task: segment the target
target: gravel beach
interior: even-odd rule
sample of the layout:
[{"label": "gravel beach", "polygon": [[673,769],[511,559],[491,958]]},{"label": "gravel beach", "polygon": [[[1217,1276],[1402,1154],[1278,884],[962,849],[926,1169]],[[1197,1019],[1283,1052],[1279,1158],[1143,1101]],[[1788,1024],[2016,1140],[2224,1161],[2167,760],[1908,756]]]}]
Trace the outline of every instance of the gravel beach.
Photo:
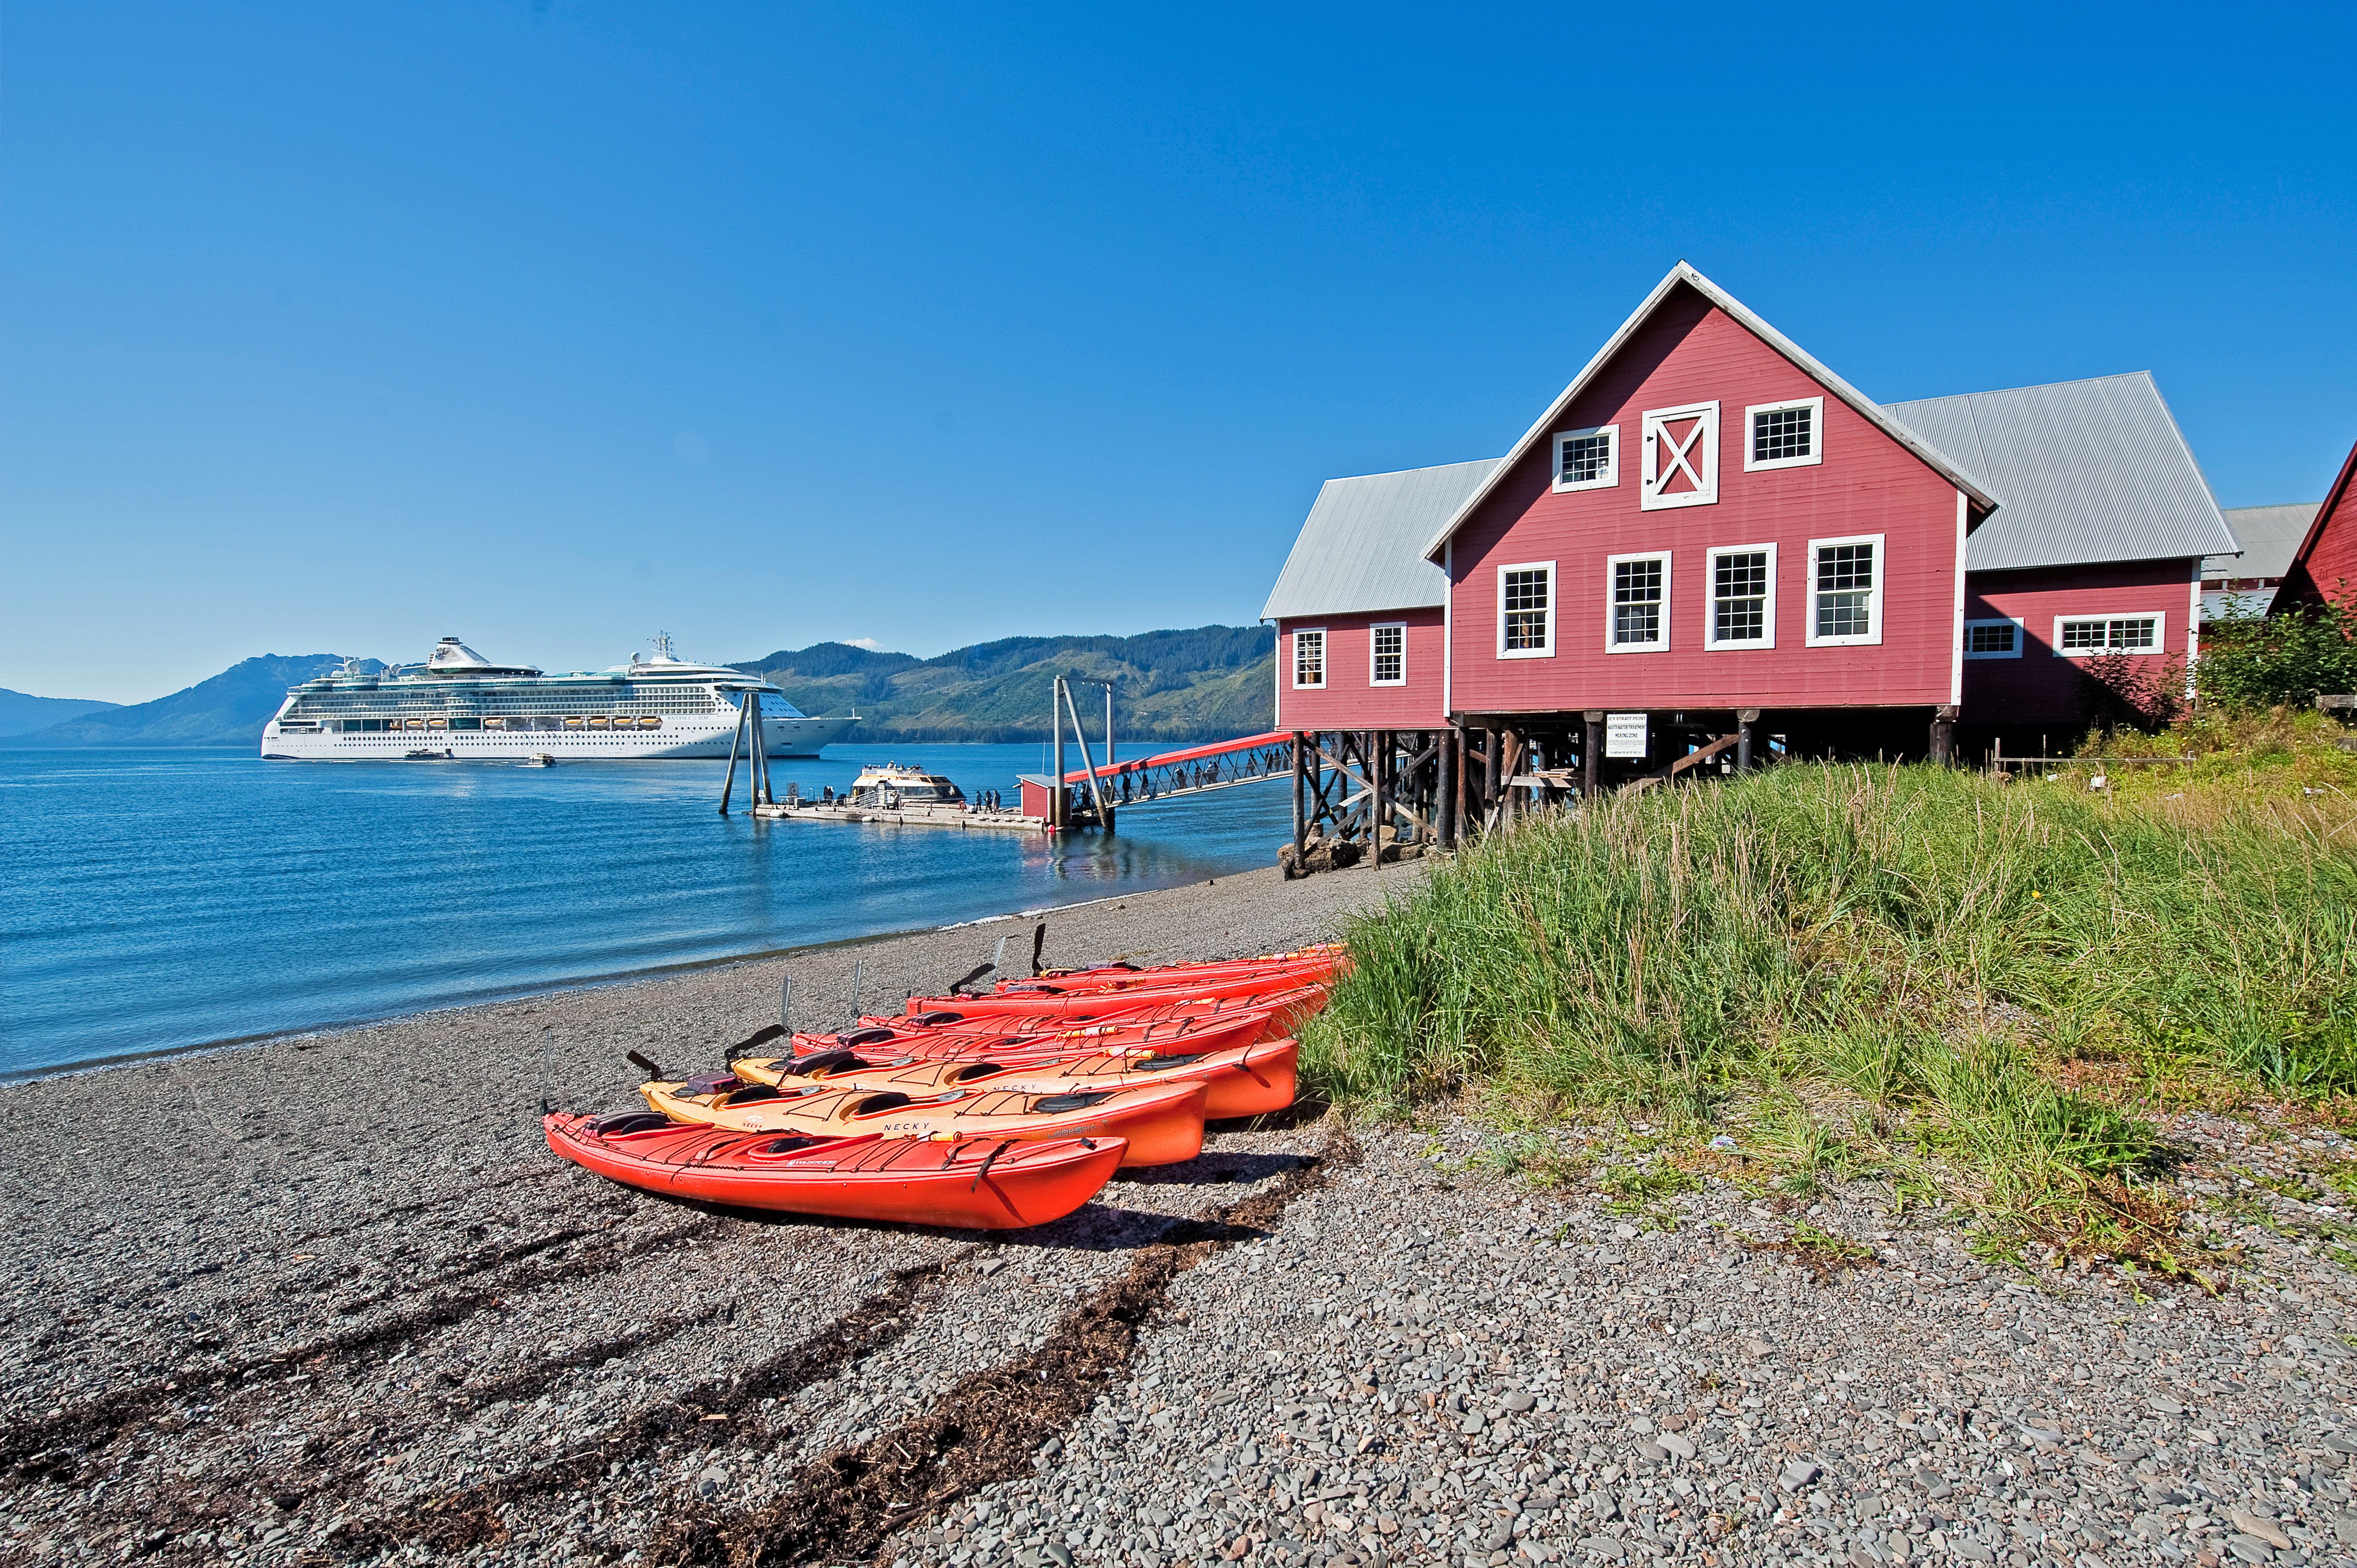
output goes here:
[{"label": "gravel beach", "polygon": [[[623,1052],[697,1067],[774,1015],[787,970],[804,1026],[846,1015],[855,961],[871,1010],[1029,943],[1029,922],[959,928],[5,1088],[6,1322],[0,1335],[0,1562],[844,1563],[1195,1568],[1627,1563],[2307,1563],[2357,1561],[2346,1469],[2357,1443],[2341,1201],[2319,1182],[2351,1153],[2331,1133],[2192,1116],[2173,1126],[2214,1248],[2242,1248],[2244,1266],[2222,1294],[2123,1274],[1985,1264],[1948,1215],[1903,1210],[1879,1183],[1770,1199],[1727,1184],[1639,1204],[1514,1174],[1516,1139],[1459,1116],[1410,1130],[1301,1114],[1217,1129],[1196,1162],[1126,1174],[1071,1219],[1030,1232],[982,1235],[745,1216],[630,1192],[554,1158],[540,1141],[540,1108],[625,1105],[637,1078]],[[1316,940],[1420,873],[1396,865],[1283,882],[1268,871],[1048,914],[1050,963],[1227,956]],[[1590,1151],[1567,1129],[1548,1136],[1574,1166]]]}]

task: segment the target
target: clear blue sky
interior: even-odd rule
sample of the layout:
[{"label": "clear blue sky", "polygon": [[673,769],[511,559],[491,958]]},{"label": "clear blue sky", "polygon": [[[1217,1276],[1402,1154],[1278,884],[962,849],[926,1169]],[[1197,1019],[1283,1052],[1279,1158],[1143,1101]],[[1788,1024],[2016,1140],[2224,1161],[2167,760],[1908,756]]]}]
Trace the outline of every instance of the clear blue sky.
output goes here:
[{"label": "clear blue sky", "polygon": [[0,685],[48,694],[145,700],[261,651],[421,656],[441,633],[556,669],[616,662],[660,626],[696,657],[737,659],[832,638],[929,653],[1000,635],[1250,622],[1321,478],[1501,452],[1674,261],[1687,257],[1877,398],[1899,399],[2151,368],[2227,506],[2317,498],[2357,434],[2357,240],[2351,7],[1644,5],[1461,9],[640,5],[15,5],[0,42]]}]

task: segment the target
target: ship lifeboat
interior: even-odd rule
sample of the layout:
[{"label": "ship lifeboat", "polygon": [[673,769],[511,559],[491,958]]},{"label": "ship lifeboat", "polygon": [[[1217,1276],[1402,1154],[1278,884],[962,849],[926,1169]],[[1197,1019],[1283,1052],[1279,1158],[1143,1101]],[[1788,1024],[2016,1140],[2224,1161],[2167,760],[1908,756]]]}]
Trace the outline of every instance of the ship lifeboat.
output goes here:
[{"label": "ship lifeboat", "polygon": [[635,1112],[604,1117],[556,1114],[544,1118],[544,1133],[552,1151],[592,1171],[642,1190],[759,1209],[866,1220],[999,1230],[1044,1224],[1074,1212],[1103,1187],[1122,1160],[1125,1146],[1119,1138],[1025,1141],[1006,1138],[819,1137],[755,1133],[676,1124],[650,1112]]},{"label": "ship lifeboat", "polygon": [[663,721],[659,715],[648,715],[640,717],[636,722],[639,728],[651,729],[660,727]]}]

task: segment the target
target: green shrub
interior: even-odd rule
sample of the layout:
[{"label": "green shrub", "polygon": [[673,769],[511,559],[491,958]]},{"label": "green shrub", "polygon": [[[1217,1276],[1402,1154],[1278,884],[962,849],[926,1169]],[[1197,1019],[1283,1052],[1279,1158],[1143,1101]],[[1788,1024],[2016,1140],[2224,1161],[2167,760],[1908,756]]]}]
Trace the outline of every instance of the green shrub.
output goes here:
[{"label": "green shrub", "polygon": [[2357,596],[2339,602],[2286,609],[2263,617],[2235,616],[2210,623],[2203,628],[2198,680],[2203,700],[2231,708],[2255,709],[2286,703],[2307,704],[2316,694],[2357,693]]}]

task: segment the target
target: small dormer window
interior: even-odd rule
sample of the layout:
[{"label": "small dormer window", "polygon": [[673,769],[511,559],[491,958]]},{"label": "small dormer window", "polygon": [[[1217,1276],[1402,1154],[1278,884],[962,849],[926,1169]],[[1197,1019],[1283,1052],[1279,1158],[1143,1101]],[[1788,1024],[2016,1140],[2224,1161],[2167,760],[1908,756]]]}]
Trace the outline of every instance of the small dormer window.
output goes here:
[{"label": "small dormer window", "polygon": [[1555,438],[1555,460],[1554,491],[1561,492],[1617,487],[1617,424],[1560,433]]},{"label": "small dormer window", "polygon": [[1752,471],[1818,465],[1823,459],[1823,397],[1817,397],[1749,407],[1746,411],[1746,470]]}]

